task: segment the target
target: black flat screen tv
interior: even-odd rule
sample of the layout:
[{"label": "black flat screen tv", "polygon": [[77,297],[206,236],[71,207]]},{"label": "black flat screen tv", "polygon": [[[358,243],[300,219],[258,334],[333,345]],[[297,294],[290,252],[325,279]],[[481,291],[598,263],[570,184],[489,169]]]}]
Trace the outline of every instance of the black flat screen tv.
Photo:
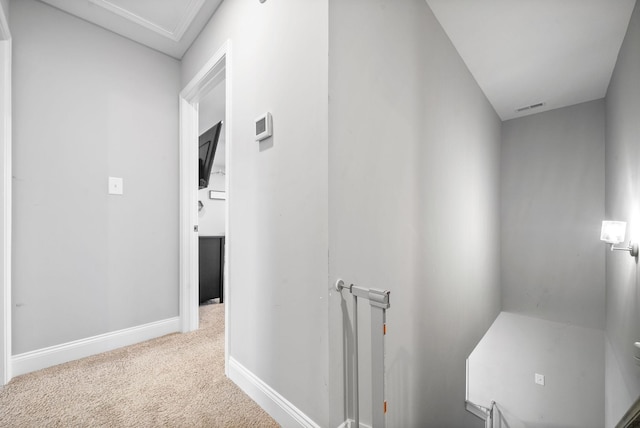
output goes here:
[{"label": "black flat screen tv", "polygon": [[221,121],[199,136],[199,189],[208,188],[209,180],[217,146],[223,122]]}]

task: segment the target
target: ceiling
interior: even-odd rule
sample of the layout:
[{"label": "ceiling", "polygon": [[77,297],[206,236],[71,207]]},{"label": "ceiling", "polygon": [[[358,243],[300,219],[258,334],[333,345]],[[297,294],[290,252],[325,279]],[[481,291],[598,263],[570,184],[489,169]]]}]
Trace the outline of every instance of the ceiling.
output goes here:
[{"label": "ceiling", "polygon": [[211,17],[222,0],[63,0],[39,0],[43,2],[161,52],[178,59],[182,57]]},{"label": "ceiling", "polygon": [[[618,53],[636,0],[426,0],[472,74],[502,120],[509,119],[601,98],[605,96]],[[46,3],[180,60],[223,0],[40,0]]]},{"label": "ceiling", "polygon": [[[501,119],[505,120],[601,98],[605,96],[619,50],[627,29],[635,0],[426,0],[455,47]],[[518,112],[517,109],[541,103],[542,106]]]}]

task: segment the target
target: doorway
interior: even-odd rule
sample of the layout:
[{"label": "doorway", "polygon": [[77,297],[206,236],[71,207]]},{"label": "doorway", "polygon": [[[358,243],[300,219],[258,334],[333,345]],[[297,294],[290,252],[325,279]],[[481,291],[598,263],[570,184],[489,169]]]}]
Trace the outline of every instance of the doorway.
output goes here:
[{"label": "doorway", "polygon": [[222,85],[224,89],[225,121],[223,129],[225,145],[224,157],[225,161],[224,192],[226,198],[224,234],[225,238],[223,275],[225,311],[225,371],[228,376],[229,342],[229,322],[232,305],[231,280],[228,267],[229,254],[232,243],[230,209],[232,198],[230,187],[232,175],[231,165],[232,151],[232,101],[231,84],[232,80],[231,65],[231,41],[227,41],[207,62],[181,92],[179,97],[180,105],[180,315],[183,332],[196,330],[199,326],[199,262],[198,258],[199,232],[199,193],[198,186],[199,176],[198,171],[199,147],[198,143],[199,131],[199,107],[204,98]]},{"label": "doorway", "polygon": [[198,214],[199,218],[198,230],[199,236],[199,305],[224,304],[223,275],[226,216],[226,172],[224,127],[226,122],[225,115],[225,79],[200,99],[198,108],[199,162]]}]

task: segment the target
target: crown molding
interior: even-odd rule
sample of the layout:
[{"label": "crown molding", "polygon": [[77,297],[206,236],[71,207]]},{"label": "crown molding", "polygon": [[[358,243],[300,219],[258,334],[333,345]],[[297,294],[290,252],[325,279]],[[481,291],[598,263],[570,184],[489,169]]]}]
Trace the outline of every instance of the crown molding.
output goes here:
[{"label": "crown molding", "polygon": [[185,13],[180,21],[173,30],[167,29],[158,24],[151,21],[122,7],[115,4],[108,0],[88,0],[93,4],[119,16],[137,24],[147,29],[176,42],[180,41],[206,0],[190,0]]}]

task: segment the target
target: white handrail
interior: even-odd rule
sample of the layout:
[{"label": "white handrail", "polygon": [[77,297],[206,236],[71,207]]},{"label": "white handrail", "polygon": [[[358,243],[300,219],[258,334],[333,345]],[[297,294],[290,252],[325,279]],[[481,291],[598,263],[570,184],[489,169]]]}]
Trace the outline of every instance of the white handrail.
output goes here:
[{"label": "white handrail", "polygon": [[470,401],[469,396],[470,396],[469,389],[469,358],[466,361],[466,381],[465,402],[465,406],[466,410],[473,414],[481,419],[485,420],[485,428],[494,428],[494,410],[496,406],[496,401],[491,401],[489,408],[479,405]]},{"label": "white handrail", "polygon": [[640,396],[631,406],[616,426],[616,428],[630,428],[635,426],[640,420]]},{"label": "white handrail", "polygon": [[495,401],[492,401],[490,408],[487,408],[474,403],[470,401],[466,400],[465,405],[466,410],[475,415],[481,419],[485,420],[485,428],[494,428],[494,412],[496,405]]}]

